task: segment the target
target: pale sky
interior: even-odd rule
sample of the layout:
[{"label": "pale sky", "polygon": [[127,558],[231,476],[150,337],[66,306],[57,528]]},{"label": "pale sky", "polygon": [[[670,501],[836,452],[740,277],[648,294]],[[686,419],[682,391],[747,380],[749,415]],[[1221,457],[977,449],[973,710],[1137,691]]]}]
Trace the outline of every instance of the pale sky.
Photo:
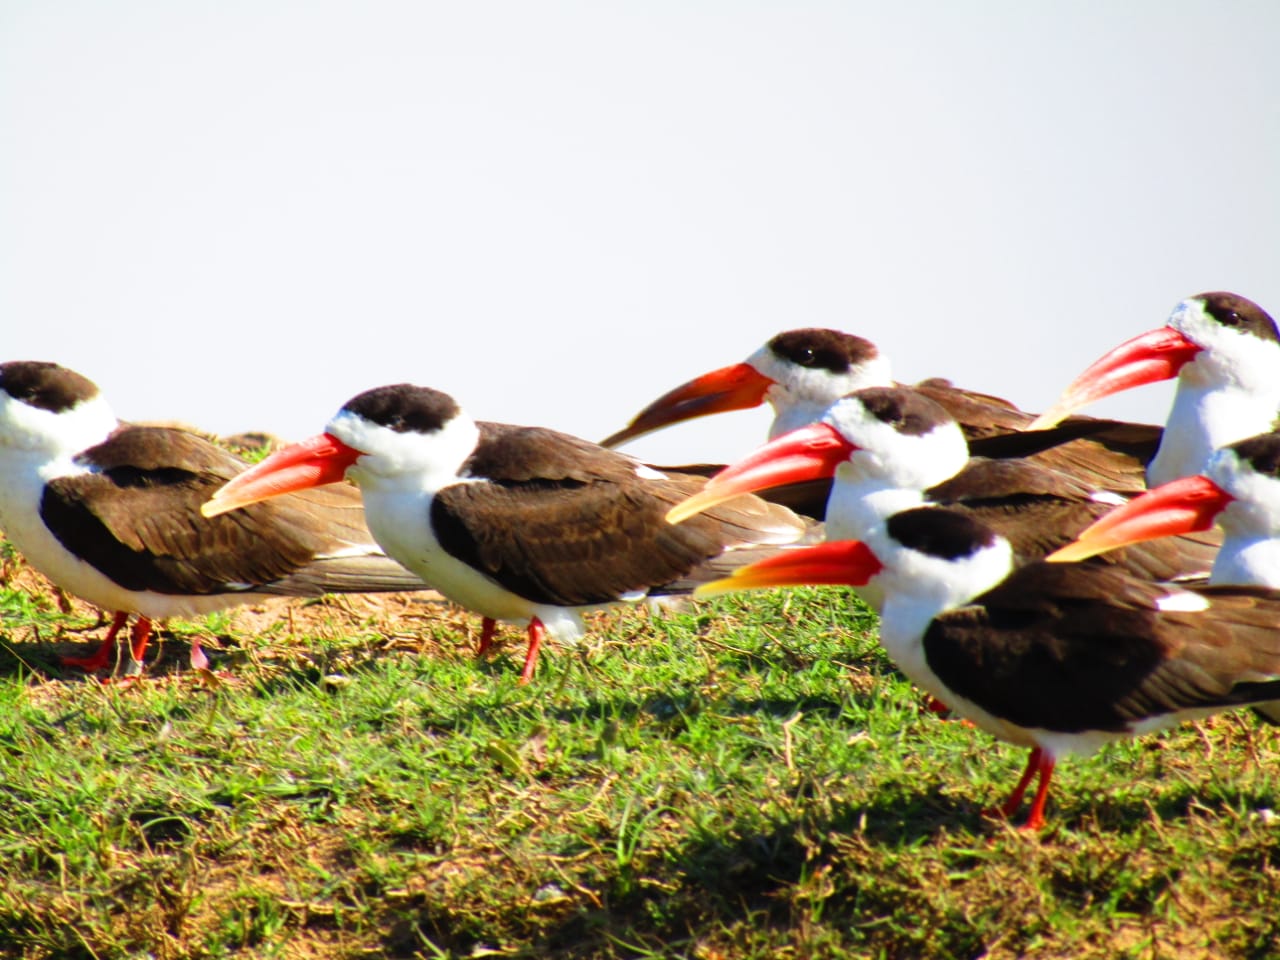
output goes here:
[{"label": "pale sky", "polygon": [[[319,431],[344,400],[367,387],[407,380],[448,390],[477,418],[541,424],[599,440],[668,387],[743,358],[780,329],[837,326],[878,342],[904,381],[939,375],[1040,411],[1082,367],[1120,340],[1161,324],[1181,297],[1211,289],[1233,289],[1280,315],[1280,2],[1217,0],[934,2],[235,2],[0,0],[0,299],[5,359],[53,359],[96,379],[122,418],[182,420],[219,433],[261,428],[294,440]],[[762,440],[769,417],[761,410],[675,427],[625,448],[657,462],[735,459]],[[1162,422],[1172,391],[1162,383],[1089,411]]]}]

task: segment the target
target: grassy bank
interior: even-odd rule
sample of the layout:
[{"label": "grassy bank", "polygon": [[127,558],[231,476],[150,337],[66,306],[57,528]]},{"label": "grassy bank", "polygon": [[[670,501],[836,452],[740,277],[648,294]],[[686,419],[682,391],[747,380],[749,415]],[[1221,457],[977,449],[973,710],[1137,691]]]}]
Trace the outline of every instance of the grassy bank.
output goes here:
[{"label": "grassy bank", "polygon": [[[130,685],[89,682],[58,666],[56,656],[98,639],[93,613],[48,594],[11,559],[0,609],[0,950],[14,957],[700,957],[1266,957],[1280,953],[1274,732],[1242,713],[1061,763],[1044,834],[1029,835],[983,814],[1017,779],[1024,753],[922,710],[920,695],[898,676],[874,644],[874,619],[836,590],[759,594],[653,615],[641,611],[602,616],[580,650],[551,650],[530,687],[515,684],[523,638],[509,630],[500,654],[483,664],[471,657],[477,622],[412,598],[327,601],[171,625],[150,678]],[[181,669],[193,631],[212,649],[218,672],[200,676]]]}]

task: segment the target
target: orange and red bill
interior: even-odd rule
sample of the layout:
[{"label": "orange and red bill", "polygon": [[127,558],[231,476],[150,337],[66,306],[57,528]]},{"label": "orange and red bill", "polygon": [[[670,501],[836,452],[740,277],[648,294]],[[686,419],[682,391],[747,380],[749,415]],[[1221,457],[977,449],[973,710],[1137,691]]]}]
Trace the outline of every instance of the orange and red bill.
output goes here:
[{"label": "orange and red bill", "polygon": [[695,591],[695,596],[706,597],[737,591],[786,586],[818,585],[865,586],[884,567],[878,557],[862,541],[834,541],[808,546],[789,548],[767,558],[737,569],[728,577],[701,585]]},{"label": "orange and red bill", "polygon": [[204,516],[213,517],[250,504],[288,493],[341,481],[360,453],[328,434],[320,435],[282,448],[237,476],[220,488],[200,509]]},{"label": "orange and red bill", "polygon": [[1157,487],[1114,509],[1088,527],[1072,542],[1044,558],[1051,562],[1068,562],[1081,560],[1131,544],[1159,538],[1207,530],[1213,526],[1216,517],[1234,498],[1203,475],[1192,475]]},{"label": "orange and red bill", "polygon": [[1202,349],[1175,330],[1166,326],[1134,337],[1105,354],[1075,378],[1049,410],[1041,414],[1027,429],[1032,430],[1045,429],[1053,426],[1078,409],[1097,400],[1133,387],[1176,377],[1183,366]]},{"label": "orange and red bill", "polygon": [[671,390],[647,406],[624,428],[602,441],[601,446],[613,447],[668,425],[706,415],[756,407],[764,402],[766,393],[773,382],[747,363],[740,363],[710,372]]},{"label": "orange and red bill", "polygon": [[700,492],[683,501],[668,512],[666,519],[671,523],[676,523],[725,501],[744,494],[803,481],[833,476],[840,463],[845,462],[856,448],[831,426],[821,423],[815,423],[790,431],[765,444],[741,460],[727,467],[711,478]]}]

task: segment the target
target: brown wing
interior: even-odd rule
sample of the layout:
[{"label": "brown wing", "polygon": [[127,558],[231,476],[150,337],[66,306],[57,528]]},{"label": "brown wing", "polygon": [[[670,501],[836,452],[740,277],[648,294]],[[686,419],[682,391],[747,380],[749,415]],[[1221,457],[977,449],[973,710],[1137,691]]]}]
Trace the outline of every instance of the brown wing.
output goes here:
[{"label": "brown wing", "polygon": [[[1025,460],[991,460],[974,457],[959,474],[926,492],[931,502],[962,509],[1009,539],[1020,565],[1038,560],[1067,544],[1092,523],[1115,507],[1092,499],[1090,487],[1071,476]],[[1222,539],[1219,530],[1205,533],[1159,539],[1102,554],[1088,561],[1091,565],[1114,566],[1148,579],[1159,580],[1208,576]]]},{"label": "brown wing", "polygon": [[[82,453],[77,460],[95,472],[56,480],[47,485],[40,514],[64,545],[125,588],[169,594],[206,594],[249,591],[290,595],[317,595],[345,590],[396,590],[422,587],[421,581],[379,553],[364,523],[357,490],[342,487],[279,498],[208,520],[200,515],[200,507],[218,487],[245,468],[244,462],[198,436],[168,427],[124,426],[102,444]],[[352,546],[365,546],[368,556],[342,556]]]},{"label": "brown wing", "polygon": [[995,458],[1024,457],[1077,478],[1093,488],[1131,494],[1145,490],[1145,468],[1158,448],[1163,429],[1157,426],[1073,416],[1053,429],[1023,433],[1034,417],[1001,399],[956,388],[946,381],[930,380],[916,386],[919,391],[942,405],[960,423],[974,455]]},{"label": "brown wing", "polygon": [[741,548],[798,541],[813,526],[785,509],[754,497],[737,498],[679,525],[666,523],[665,512],[704,486],[703,477],[673,474],[662,480],[637,476],[638,463],[630,457],[554,431],[485,424],[483,439],[466,468],[474,475],[488,477],[487,482],[457,484],[441,490],[433,500],[431,523],[445,551],[484,572],[513,592],[541,604],[580,605],[610,602],[628,594],[685,592],[693,586],[692,576],[710,559]]},{"label": "brown wing", "polygon": [[1155,603],[1169,589],[1106,568],[1043,563],[1025,566],[969,606],[938,616],[925,633],[924,646],[930,667],[954,692],[1019,725],[1063,732],[1124,731],[1141,719],[1188,709],[1233,707],[1280,698],[1280,632],[1274,628],[1280,613],[1280,593],[1258,588],[1203,588],[1211,608],[1197,612],[1160,611]]},{"label": "brown wing", "polygon": [[933,377],[917,382],[914,388],[954,411],[968,411],[967,420],[991,422],[992,426],[1004,430],[1018,429],[1035,418],[1025,414],[1014,404],[1006,399],[992,395],[956,387],[949,378]]}]

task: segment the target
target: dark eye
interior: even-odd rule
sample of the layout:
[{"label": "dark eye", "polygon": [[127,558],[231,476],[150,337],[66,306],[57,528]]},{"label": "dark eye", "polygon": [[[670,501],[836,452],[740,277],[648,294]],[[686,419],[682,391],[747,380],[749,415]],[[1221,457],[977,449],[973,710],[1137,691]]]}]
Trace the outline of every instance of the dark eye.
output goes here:
[{"label": "dark eye", "polygon": [[798,364],[805,367],[811,367],[815,365],[817,361],[816,354],[812,348],[802,347],[797,351],[795,359]]},{"label": "dark eye", "polygon": [[1243,306],[1233,306],[1233,302],[1240,298],[1226,295],[1207,296],[1204,301],[1205,312],[1221,325],[1230,328],[1247,326],[1249,322],[1244,310],[1248,309]]}]

